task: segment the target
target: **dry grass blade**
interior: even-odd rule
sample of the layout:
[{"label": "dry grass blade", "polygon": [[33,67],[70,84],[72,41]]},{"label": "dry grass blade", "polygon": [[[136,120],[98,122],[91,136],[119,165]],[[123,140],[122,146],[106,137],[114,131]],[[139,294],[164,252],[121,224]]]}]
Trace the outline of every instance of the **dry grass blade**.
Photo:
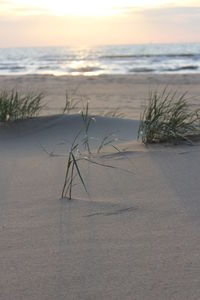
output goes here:
[{"label": "dry grass blade", "polygon": [[87,192],[87,189],[81,174],[80,171],[79,167],[78,166],[77,161],[73,153],[72,152],[73,164],[74,165],[75,165],[77,172],[79,177],[86,192]]},{"label": "dry grass blade", "polygon": [[105,146],[109,145],[113,146],[112,143],[114,143],[116,140],[115,136],[114,138],[112,134],[109,135],[105,136],[102,140],[97,150],[97,153],[100,153],[101,151]]},{"label": "dry grass blade", "polygon": [[89,128],[93,119],[95,119],[90,116],[89,115],[89,103],[87,100],[86,106],[83,106],[83,111],[82,109],[81,114],[83,122],[83,128],[82,132],[83,131],[85,136],[82,141],[82,143],[85,148],[88,152],[90,155],[91,153],[91,152],[89,140],[89,136],[88,134]]},{"label": "dry grass blade", "polygon": [[70,91],[66,91],[65,100],[65,105],[63,109],[62,108],[62,112],[63,114],[67,113],[68,114],[73,110],[77,109],[79,102],[80,104],[80,100],[78,100],[76,96],[75,97],[78,88],[77,88],[71,92]]},{"label": "dry grass blade", "polygon": [[[86,192],[87,192],[87,189],[79,168],[78,163],[81,159],[82,158],[76,158],[75,152],[76,153],[78,153],[78,144],[75,144],[75,139],[76,141],[78,134],[75,138],[74,142],[73,142],[68,156],[67,163],[66,172],[63,187],[62,191],[61,198],[65,198],[68,194],[68,197],[70,201],[72,197],[72,190],[74,185],[74,181],[77,176],[80,180]],[[74,174],[75,172],[76,170],[76,174]]]},{"label": "dry grass blade", "polygon": [[124,118],[125,115],[121,112],[120,113],[120,108],[118,107],[113,110],[108,111],[105,113],[104,114],[105,117],[118,118]]},{"label": "dry grass blade", "polygon": [[66,196],[68,189],[69,183],[68,185],[69,179],[69,174],[71,166],[72,161],[71,157],[71,153],[69,153],[67,164],[65,178],[63,187],[61,197],[62,198],[66,197]]}]

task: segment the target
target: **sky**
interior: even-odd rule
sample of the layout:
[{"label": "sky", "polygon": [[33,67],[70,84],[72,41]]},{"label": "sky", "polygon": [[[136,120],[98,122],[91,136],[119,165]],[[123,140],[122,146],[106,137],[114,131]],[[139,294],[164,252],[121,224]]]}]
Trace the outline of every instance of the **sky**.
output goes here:
[{"label": "sky", "polygon": [[111,44],[130,44],[153,43],[165,43],[200,42],[200,0],[177,0],[173,1],[163,0],[0,0],[0,47],[21,47],[44,46],[79,46]]}]

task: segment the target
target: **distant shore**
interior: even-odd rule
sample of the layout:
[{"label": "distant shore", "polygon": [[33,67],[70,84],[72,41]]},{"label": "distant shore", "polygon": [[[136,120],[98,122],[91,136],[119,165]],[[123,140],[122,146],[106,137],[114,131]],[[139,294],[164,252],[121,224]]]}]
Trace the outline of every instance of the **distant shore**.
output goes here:
[{"label": "distant shore", "polygon": [[188,92],[188,96],[192,104],[198,104],[200,100],[200,75],[196,74],[184,74],[180,75],[176,74],[157,75],[147,74],[142,74],[138,75],[111,75],[89,76],[62,76],[44,75],[0,76],[0,89],[17,89],[26,93],[29,91],[36,93],[42,92],[45,96],[44,101],[47,103],[48,109],[42,113],[47,114],[51,114],[60,113],[65,101],[66,90],[70,96],[80,98],[84,101],[89,100],[91,113],[98,114],[103,114],[107,111],[116,109],[117,108],[128,118],[138,119],[142,110],[142,107],[148,97],[149,91],[157,89],[162,89],[167,86],[178,93]]}]

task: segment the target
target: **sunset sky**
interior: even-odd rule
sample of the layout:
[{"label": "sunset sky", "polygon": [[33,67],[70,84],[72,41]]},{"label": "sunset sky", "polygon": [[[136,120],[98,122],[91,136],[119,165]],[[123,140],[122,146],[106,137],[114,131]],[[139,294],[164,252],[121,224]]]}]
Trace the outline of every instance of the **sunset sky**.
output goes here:
[{"label": "sunset sky", "polygon": [[189,42],[200,42],[200,0],[178,0],[174,1],[160,0],[53,0],[0,0],[0,47],[27,46],[49,46],[82,45],[121,44],[148,43]]}]

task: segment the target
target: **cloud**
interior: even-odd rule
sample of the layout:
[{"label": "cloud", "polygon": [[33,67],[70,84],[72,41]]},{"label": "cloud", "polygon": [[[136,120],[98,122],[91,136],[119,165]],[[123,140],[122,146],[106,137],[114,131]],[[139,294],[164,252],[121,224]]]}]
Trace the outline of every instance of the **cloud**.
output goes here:
[{"label": "cloud", "polygon": [[140,15],[145,31],[149,36],[152,40],[152,42],[157,42],[157,40],[163,42],[167,42],[167,40],[174,42],[200,42],[200,29],[199,25],[200,15],[200,7],[185,7],[181,6],[177,7],[166,7],[154,9],[142,10],[139,12],[133,12],[133,10],[131,15],[129,9],[129,14],[130,18],[134,19],[136,15]]},{"label": "cloud", "polygon": [[124,7],[124,13],[128,15],[133,15],[138,14],[142,15],[146,17],[168,17],[176,15],[177,16],[183,15],[186,16],[195,16],[200,14],[200,6],[195,6],[197,7],[191,6],[168,6],[157,8],[144,9],[140,8],[136,8],[128,6],[129,7]]},{"label": "cloud", "polygon": [[167,7],[169,8],[156,9],[152,10],[148,10],[141,12],[143,18],[145,22],[147,22],[152,26],[164,26],[172,29],[173,30],[180,31],[181,33],[181,29],[185,28],[187,32],[191,31],[191,34],[194,29],[194,31],[198,30],[200,34],[199,28],[200,12],[200,7]]},{"label": "cloud", "polygon": [[14,9],[13,10],[14,13],[25,14],[31,15],[38,14],[46,14],[50,12],[51,11],[45,8],[37,7],[31,8],[28,6],[19,6],[21,7],[17,7]]},{"label": "cloud", "polygon": [[0,2],[1,6],[4,5],[12,5],[15,3],[11,0],[1,0],[1,4]]},{"label": "cloud", "polygon": [[147,17],[165,17],[178,16],[176,17],[183,16],[190,17],[199,16],[200,14],[200,7],[185,7],[182,6],[178,7],[167,7],[158,9],[154,9],[144,10],[141,12]]},{"label": "cloud", "polygon": [[11,16],[15,17],[17,15],[28,15],[43,14],[47,14],[50,12],[47,8],[43,8],[38,6],[22,5],[18,5],[15,1],[9,0],[0,0],[0,4],[1,8],[0,12],[0,16]]},{"label": "cloud", "polygon": [[148,24],[148,26],[153,27],[157,27],[158,31],[160,26],[160,28],[165,25],[166,27],[171,28],[176,30],[181,29],[181,26],[186,27],[187,27],[187,31],[190,30],[194,29],[195,30],[200,29],[199,25],[200,15],[200,8],[199,6],[195,7],[173,6],[175,7],[166,7],[150,9],[146,9],[134,10],[135,9],[129,7],[129,10],[127,7],[126,14],[127,18],[134,20],[137,17],[142,19],[144,24]]}]

